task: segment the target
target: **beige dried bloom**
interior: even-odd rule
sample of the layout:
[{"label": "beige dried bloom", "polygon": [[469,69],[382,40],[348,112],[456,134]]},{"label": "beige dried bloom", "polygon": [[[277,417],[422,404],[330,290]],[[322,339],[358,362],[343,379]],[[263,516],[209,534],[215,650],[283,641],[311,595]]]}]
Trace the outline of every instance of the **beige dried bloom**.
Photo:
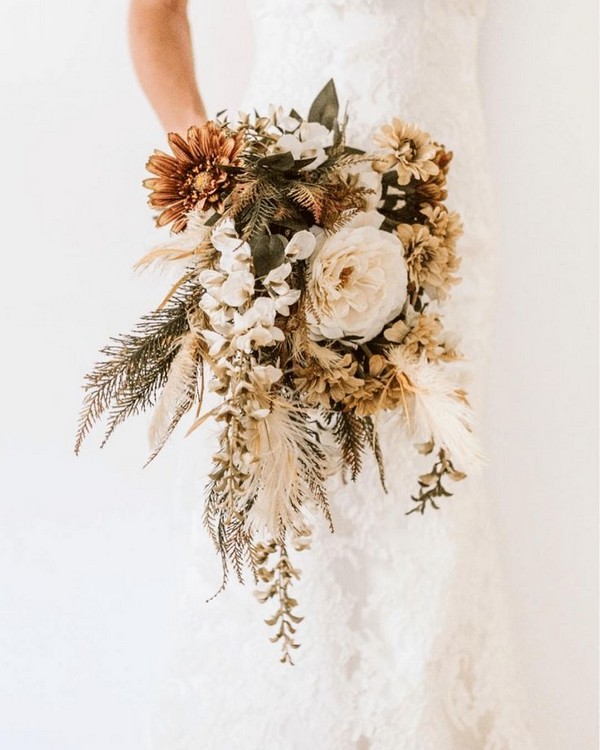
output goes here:
[{"label": "beige dried bloom", "polygon": [[446,245],[454,246],[463,233],[463,225],[460,216],[457,212],[449,212],[441,205],[432,206],[427,204],[421,208],[421,213],[427,217],[427,224],[432,234],[439,238]]},{"label": "beige dried bloom", "polygon": [[439,168],[434,160],[437,150],[429,135],[414,125],[405,122],[395,117],[390,124],[384,125],[374,137],[374,143],[386,149],[391,149],[391,153],[382,155],[382,157],[374,162],[374,168],[379,171],[386,171],[395,165],[398,175],[398,184],[407,185],[413,177],[419,180],[426,180],[430,177],[438,174]]},{"label": "beige dried bloom", "polygon": [[422,288],[431,299],[443,299],[448,296],[450,287],[460,280],[452,274],[458,270],[459,260],[455,254],[453,246],[443,243],[441,239],[433,235],[427,226],[418,224],[400,224],[395,230],[404,247],[409,279],[415,290]]},{"label": "beige dried bloom", "polygon": [[413,308],[409,306],[404,320],[398,320],[383,332],[384,339],[392,343],[401,344],[404,352],[408,358],[419,359],[423,353],[429,362],[452,361],[462,358],[456,347],[458,343],[455,337],[445,332],[440,317],[432,313],[417,313]]},{"label": "beige dried bloom", "polygon": [[328,408],[335,402],[342,402],[358,388],[362,386],[363,382],[356,374],[358,363],[350,352],[342,355],[326,347],[320,346],[314,342],[309,343],[309,356],[305,358],[305,363],[296,367],[295,385],[298,390],[302,392],[307,403]]},{"label": "beige dried bloom", "polygon": [[406,403],[409,384],[384,355],[376,354],[369,357],[368,374],[360,386],[344,400],[345,408],[353,411],[360,417],[371,416],[384,409],[394,409]]},{"label": "beige dried bloom", "polygon": [[413,187],[417,201],[422,204],[427,204],[436,205],[446,200],[448,195],[446,187],[447,177],[450,163],[453,157],[452,152],[445,151],[444,147],[436,144],[437,151],[432,161],[438,166],[438,171],[435,175],[431,175],[425,180],[415,182]]},{"label": "beige dried bloom", "polygon": [[433,314],[414,314],[409,326],[405,321],[400,321],[389,329],[384,332],[384,337],[391,342],[401,343],[408,357],[418,358],[423,352],[429,361],[438,361],[442,356],[444,349],[440,341],[443,330],[442,324],[438,316]]}]

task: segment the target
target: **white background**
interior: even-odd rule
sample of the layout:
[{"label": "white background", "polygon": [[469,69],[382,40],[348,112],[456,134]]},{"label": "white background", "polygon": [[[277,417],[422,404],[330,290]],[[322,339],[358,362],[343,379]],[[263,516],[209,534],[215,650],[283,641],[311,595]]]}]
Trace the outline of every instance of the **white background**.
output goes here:
[{"label": "white background", "polygon": [[[145,158],[164,138],[134,80],[126,49],[125,0],[3,0],[0,10],[1,149],[0,419],[0,749],[14,750],[137,750],[144,747],[145,712],[164,657],[169,616],[181,567],[182,525],[172,494],[176,450],[172,448],[151,468],[140,471],[145,456],[144,421],[126,427],[102,453],[92,441],[78,460],[70,453],[83,373],[108,335],[125,329],[158,299],[162,280],[132,275],[131,265],[156,239],[141,187]],[[496,511],[516,633],[518,662],[530,696],[532,721],[541,750],[591,750],[596,747],[596,677],[597,371],[596,297],[597,255],[595,3],[591,0],[491,0],[482,38],[481,77],[503,233],[497,321],[487,420]],[[236,105],[247,76],[253,44],[241,0],[219,3],[193,3],[200,79],[210,111]]]}]

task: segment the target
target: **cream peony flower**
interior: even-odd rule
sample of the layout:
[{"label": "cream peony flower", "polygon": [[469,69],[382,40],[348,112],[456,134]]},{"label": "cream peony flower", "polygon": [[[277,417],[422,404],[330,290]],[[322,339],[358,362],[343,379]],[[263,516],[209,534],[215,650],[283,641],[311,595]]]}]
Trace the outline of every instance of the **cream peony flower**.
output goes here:
[{"label": "cream peony flower", "polygon": [[399,313],[406,299],[407,273],[403,247],[397,236],[381,230],[382,216],[376,212],[364,212],[358,214],[339,231],[325,240],[310,259],[307,289],[313,305],[307,314],[310,332],[316,338],[338,339],[352,336],[359,343],[368,341],[380,333],[386,323]]}]

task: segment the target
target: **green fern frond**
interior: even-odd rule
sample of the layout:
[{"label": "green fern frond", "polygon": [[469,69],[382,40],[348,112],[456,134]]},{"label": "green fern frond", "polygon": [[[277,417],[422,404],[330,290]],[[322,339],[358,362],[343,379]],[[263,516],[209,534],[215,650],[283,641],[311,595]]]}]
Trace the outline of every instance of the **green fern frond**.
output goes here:
[{"label": "green fern frond", "polygon": [[110,344],[100,351],[104,357],[85,378],[85,396],[78,424],[74,453],[79,453],[83,441],[105,414],[110,411],[107,430],[102,445],[106,444],[116,427],[129,417],[139,413],[154,405],[158,394],[165,384],[182,335],[189,330],[188,314],[195,308],[203,290],[196,282],[189,282],[180,288],[163,308],[142,317],[132,333],[114,338]]}]

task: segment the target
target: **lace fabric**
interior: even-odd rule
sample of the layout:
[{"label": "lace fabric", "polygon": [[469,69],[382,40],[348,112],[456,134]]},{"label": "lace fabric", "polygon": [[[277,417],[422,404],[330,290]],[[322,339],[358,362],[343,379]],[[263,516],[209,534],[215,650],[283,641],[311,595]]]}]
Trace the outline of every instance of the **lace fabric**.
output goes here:
[{"label": "lace fabric", "polygon": [[[295,592],[304,616],[295,668],[280,664],[263,618],[272,613],[252,597],[251,589],[232,582],[227,591],[205,604],[220,582],[219,562],[201,524],[203,485],[215,439],[211,425],[185,447],[179,490],[185,522],[191,524],[190,559],[173,646],[173,660],[157,711],[152,747],[162,750],[246,750],[269,746],[282,750],[534,750],[524,718],[523,699],[512,667],[510,631],[484,478],[471,477],[456,486],[455,494],[440,511],[407,516],[416,476],[427,469],[404,436],[399,421],[390,414],[380,419],[379,427],[387,470],[388,494],[382,491],[375,462],[369,458],[357,483],[332,482],[330,497],[336,533],[331,534],[322,520],[316,518],[312,549],[297,554],[295,562],[304,572]],[[257,58],[243,108],[264,110],[271,102],[305,111],[321,86],[333,76],[342,103],[349,102],[350,140],[366,148],[372,128],[395,115],[417,123],[455,152],[449,179],[449,206],[461,212],[467,232],[461,242],[463,283],[453,298],[446,318],[461,332],[468,361],[463,377],[477,404],[482,401],[496,250],[496,228],[477,78],[478,29],[485,4],[475,0],[249,0],[255,23]]]}]

